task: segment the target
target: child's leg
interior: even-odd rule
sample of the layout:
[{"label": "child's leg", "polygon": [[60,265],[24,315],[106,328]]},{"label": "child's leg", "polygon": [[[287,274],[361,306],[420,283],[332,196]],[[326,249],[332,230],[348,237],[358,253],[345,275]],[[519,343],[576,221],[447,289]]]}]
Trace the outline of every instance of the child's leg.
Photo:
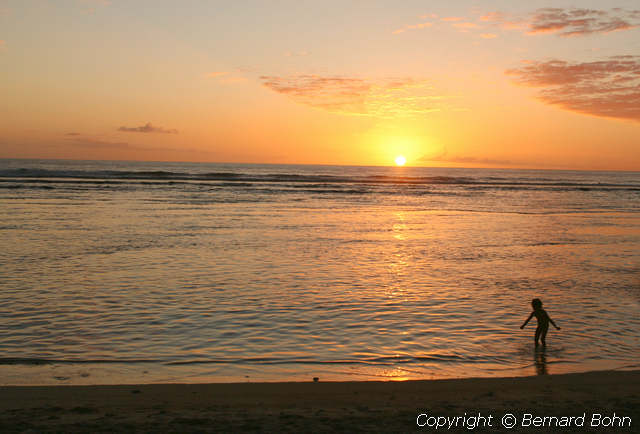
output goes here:
[{"label": "child's leg", "polygon": [[[542,329],[539,325],[536,329],[535,334],[535,346],[537,346],[539,345],[539,341],[538,343],[541,333]],[[544,343],[544,338],[543,340],[543,345]]]},{"label": "child's leg", "polygon": [[547,325],[542,327],[540,335],[541,341],[543,346],[546,346],[546,337],[548,330],[548,323]]}]

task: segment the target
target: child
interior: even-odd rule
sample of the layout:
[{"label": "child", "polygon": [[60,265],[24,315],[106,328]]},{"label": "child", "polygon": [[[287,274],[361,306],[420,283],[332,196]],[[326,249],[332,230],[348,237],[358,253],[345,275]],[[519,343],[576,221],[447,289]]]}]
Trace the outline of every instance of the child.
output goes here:
[{"label": "child", "polygon": [[537,347],[539,344],[539,338],[541,341],[543,346],[545,346],[546,342],[545,340],[549,325],[550,321],[558,331],[560,329],[550,317],[544,309],[542,309],[542,303],[540,299],[534,298],[531,303],[533,308],[533,312],[529,316],[524,323],[520,328],[523,329],[531,319],[535,315],[537,319],[538,325],[535,332],[535,346]]}]

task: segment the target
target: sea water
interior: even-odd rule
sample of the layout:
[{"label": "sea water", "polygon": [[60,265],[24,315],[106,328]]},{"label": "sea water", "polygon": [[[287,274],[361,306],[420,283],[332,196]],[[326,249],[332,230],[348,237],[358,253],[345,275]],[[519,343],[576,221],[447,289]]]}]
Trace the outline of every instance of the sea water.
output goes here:
[{"label": "sea water", "polygon": [[[364,167],[18,160],[0,160],[0,384],[80,384],[244,381],[379,380],[525,375],[639,367],[640,343],[640,173],[387,167]],[[546,348],[534,348],[535,319],[522,331],[519,327],[531,312],[531,298],[542,298],[546,311],[562,330],[550,329]]]}]

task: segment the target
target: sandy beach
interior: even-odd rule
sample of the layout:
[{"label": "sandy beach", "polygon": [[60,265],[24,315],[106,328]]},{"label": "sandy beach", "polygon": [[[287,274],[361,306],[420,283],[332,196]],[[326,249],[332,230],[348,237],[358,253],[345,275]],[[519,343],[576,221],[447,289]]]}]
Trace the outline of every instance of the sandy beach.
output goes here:
[{"label": "sandy beach", "polygon": [[[640,432],[640,371],[602,371],[588,373],[510,378],[435,380],[396,382],[307,382],[286,383],[176,384],[96,386],[0,387],[0,432],[409,432],[414,431],[479,432]],[[513,429],[507,430],[501,425],[507,413],[506,423],[516,423]]]}]

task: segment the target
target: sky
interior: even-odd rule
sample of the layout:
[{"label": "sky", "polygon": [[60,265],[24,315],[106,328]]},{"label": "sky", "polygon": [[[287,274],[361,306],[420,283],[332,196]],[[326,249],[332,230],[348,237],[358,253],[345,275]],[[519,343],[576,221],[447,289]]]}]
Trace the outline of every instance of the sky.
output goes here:
[{"label": "sky", "polygon": [[640,170],[640,4],[636,1],[527,1],[313,1],[17,0],[0,0],[0,158],[36,158],[296,164],[393,165],[397,155],[405,155],[408,166],[529,168],[593,170]]}]

